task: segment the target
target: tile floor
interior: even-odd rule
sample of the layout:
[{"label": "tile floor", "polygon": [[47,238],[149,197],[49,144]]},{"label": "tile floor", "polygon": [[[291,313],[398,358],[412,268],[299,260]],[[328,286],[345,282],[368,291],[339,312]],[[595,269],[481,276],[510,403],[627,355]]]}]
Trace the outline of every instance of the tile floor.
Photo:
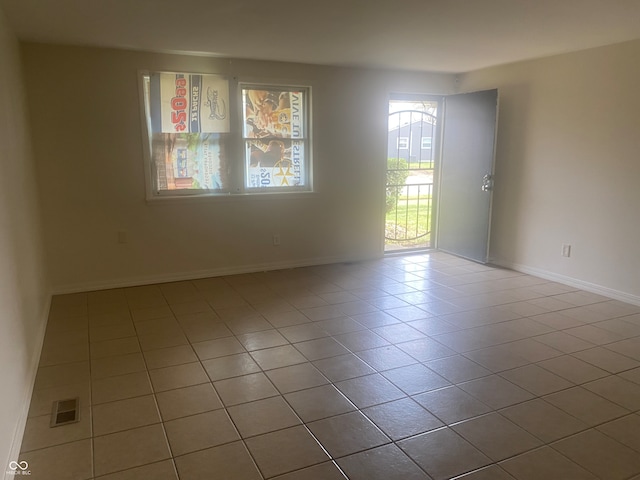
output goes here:
[{"label": "tile floor", "polygon": [[[60,296],[54,298],[20,458],[28,463],[32,479],[63,480],[182,480],[219,479],[342,480],[481,479],[640,479],[640,308],[513,271],[488,267],[436,252],[418,255],[389,257],[375,262],[312,267]],[[51,429],[48,425],[52,400],[80,397],[80,422]]]}]

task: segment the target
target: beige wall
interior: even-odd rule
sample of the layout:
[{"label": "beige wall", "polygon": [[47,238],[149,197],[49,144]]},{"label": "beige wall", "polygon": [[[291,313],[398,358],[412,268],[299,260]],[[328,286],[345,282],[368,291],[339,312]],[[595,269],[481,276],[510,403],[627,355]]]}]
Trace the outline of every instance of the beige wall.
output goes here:
[{"label": "beige wall", "polygon": [[[461,92],[498,87],[500,94],[499,126],[491,249],[492,258],[503,264],[568,280],[577,280],[635,302],[640,301],[640,94],[640,41],[628,43],[472,72],[460,77],[458,87]],[[572,244],[571,258],[563,258],[560,251],[563,243]]]},{"label": "beige wall", "polygon": [[[375,257],[382,253],[382,215],[387,98],[390,92],[450,93],[454,88],[451,76],[216,59],[98,49],[26,44],[23,48],[35,149],[43,201],[47,253],[55,287],[62,291],[309,263]],[[635,211],[640,202],[637,120],[640,42],[629,43],[488,69],[459,76],[458,92],[499,87],[501,97],[491,251],[492,258],[500,263],[619,294],[635,301],[640,294],[640,257],[634,251],[640,228]],[[294,197],[264,196],[180,202],[150,203],[145,200],[137,72],[141,69],[217,72],[248,80],[300,83],[313,86],[315,194]],[[127,231],[130,243],[118,245],[116,231]],[[560,256],[561,244],[572,244],[572,257]],[[282,245],[274,248],[271,237],[280,233]]]},{"label": "beige wall", "polygon": [[49,295],[45,276],[41,244],[40,223],[33,165],[30,149],[18,46],[17,41],[7,25],[3,13],[0,9],[0,109],[0,388],[2,392],[0,415],[0,477],[4,474],[10,461],[16,460],[26,418],[26,412],[39,356],[46,317]]},{"label": "beige wall", "polygon": [[[47,253],[55,287],[63,291],[218,273],[339,260],[374,257],[382,254],[384,189],[388,96],[390,92],[448,93],[454,89],[453,76],[364,70],[154,54],[102,49],[25,44],[23,50],[36,155],[43,201]],[[312,87],[315,194],[294,196],[259,196],[148,203],[145,198],[138,78],[139,69],[223,73],[243,80],[302,83]],[[128,232],[128,244],[117,244],[117,231]],[[281,246],[273,247],[271,237],[276,233],[281,236]]]}]

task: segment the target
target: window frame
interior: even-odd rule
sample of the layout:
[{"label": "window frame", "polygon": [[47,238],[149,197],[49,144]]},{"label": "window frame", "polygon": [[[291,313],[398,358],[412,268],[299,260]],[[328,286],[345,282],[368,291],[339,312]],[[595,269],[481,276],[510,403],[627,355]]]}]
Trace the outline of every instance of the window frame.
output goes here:
[{"label": "window frame", "polygon": [[[313,179],[311,107],[311,86],[285,82],[238,81],[236,85],[237,90],[236,97],[239,101],[238,112],[239,154],[242,158],[242,164],[240,185],[244,193],[252,195],[285,193],[283,194],[302,193],[310,193],[314,191],[313,184]],[[302,109],[303,113],[302,119],[303,133],[301,138],[282,138],[275,136],[262,138],[276,141],[283,140],[299,141],[303,143],[303,184],[277,187],[253,187],[249,185],[249,160],[247,156],[247,143],[258,140],[257,138],[245,136],[245,109],[244,90],[257,90],[277,92],[293,92],[298,91],[303,93]]]},{"label": "window frame", "polygon": [[[311,85],[299,85],[294,82],[274,82],[259,81],[243,82],[229,74],[188,70],[153,69],[155,70],[138,70],[139,97],[143,150],[143,159],[145,182],[145,199],[150,202],[178,200],[183,201],[187,200],[196,201],[219,199],[259,198],[266,196],[281,196],[292,197],[314,193],[313,179],[311,106],[312,98]],[[193,75],[213,75],[224,77],[228,83],[229,91],[230,132],[218,134],[225,143],[226,156],[231,165],[230,184],[225,190],[195,189],[186,188],[178,189],[160,189],[158,180],[157,167],[153,159],[151,116],[150,79],[152,75],[163,73]],[[246,143],[243,126],[244,120],[242,90],[248,86],[262,88],[304,91],[304,101],[303,105],[304,115],[304,153],[303,160],[304,175],[303,186],[265,187],[250,188],[247,184],[247,170],[248,166],[245,149]]]},{"label": "window frame", "polygon": [[[397,141],[397,149],[400,150],[409,150],[409,137],[404,137],[398,136]],[[401,145],[404,144],[404,146]]]},{"label": "window frame", "polygon": [[[424,150],[431,150],[432,148],[433,142],[433,138],[429,136],[424,136],[422,137],[421,138],[421,149]],[[425,140],[429,139],[428,144],[428,146],[425,146]]]}]

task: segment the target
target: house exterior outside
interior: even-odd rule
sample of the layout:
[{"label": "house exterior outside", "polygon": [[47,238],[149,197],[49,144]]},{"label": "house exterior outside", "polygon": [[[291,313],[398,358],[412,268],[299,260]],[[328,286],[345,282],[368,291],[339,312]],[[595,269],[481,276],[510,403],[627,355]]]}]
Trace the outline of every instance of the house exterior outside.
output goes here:
[{"label": "house exterior outside", "polygon": [[399,158],[404,159],[409,162],[428,161],[433,160],[433,140],[435,136],[436,129],[436,125],[430,122],[431,117],[426,115],[419,119],[414,121],[389,130],[388,137],[388,158]]}]

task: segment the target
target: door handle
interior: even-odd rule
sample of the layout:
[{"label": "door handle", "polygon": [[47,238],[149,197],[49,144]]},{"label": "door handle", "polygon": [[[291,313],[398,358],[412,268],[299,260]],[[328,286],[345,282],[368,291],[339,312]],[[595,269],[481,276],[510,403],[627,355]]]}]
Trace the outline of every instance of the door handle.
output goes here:
[{"label": "door handle", "polygon": [[481,190],[485,192],[489,192],[493,190],[494,181],[493,179],[493,175],[489,174],[485,174],[483,178],[482,183]]}]

